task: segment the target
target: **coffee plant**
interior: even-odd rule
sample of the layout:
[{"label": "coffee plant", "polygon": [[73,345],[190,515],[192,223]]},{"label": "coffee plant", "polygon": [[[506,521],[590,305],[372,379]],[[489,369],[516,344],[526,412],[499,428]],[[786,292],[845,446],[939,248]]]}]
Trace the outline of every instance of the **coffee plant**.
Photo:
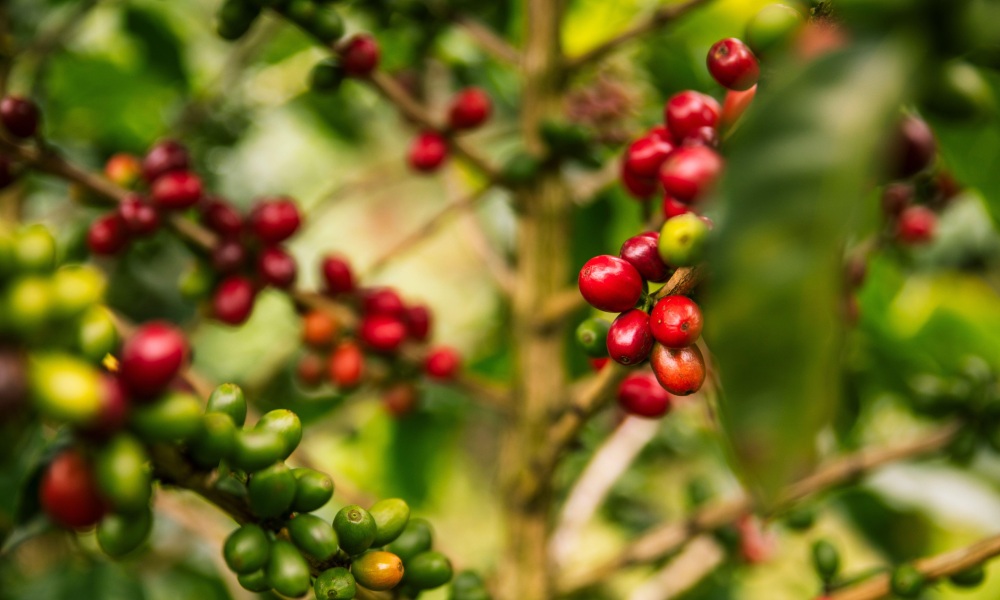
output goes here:
[{"label": "coffee plant", "polygon": [[1000,441],[1000,114],[1000,4],[993,0],[675,0],[670,2],[333,0],[5,0],[0,5],[0,484],[0,598],[244,598],[534,600],[997,598],[1000,586],[990,561],[1000,554],[996,479]]}]

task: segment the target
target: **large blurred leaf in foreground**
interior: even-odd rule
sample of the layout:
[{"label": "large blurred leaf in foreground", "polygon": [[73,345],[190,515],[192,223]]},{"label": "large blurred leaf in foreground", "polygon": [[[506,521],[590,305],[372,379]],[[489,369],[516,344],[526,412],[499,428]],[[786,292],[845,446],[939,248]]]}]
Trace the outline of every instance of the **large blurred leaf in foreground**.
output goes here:
[{"label": "large blurred leaf in foreground", "polygon": [[712,279],[706,311],[707,342],[716,359],[723,389],[721,404],[722,420],[736,467],[750,490],[765,504],[771,504],[782,487],[804,473],[813,463],[816,434],[830,421],[839,398],[839,367],[841,348],[842,256],[844,244],[861,202],[870,201],[869,187],[879,164],[884,133],[900,106],[908,71],[904,48],[887,42],[877,47],[861,47],[824,57],[762,92],[727,149],[727,168],[723,185],[721,213],[710,260]]}]

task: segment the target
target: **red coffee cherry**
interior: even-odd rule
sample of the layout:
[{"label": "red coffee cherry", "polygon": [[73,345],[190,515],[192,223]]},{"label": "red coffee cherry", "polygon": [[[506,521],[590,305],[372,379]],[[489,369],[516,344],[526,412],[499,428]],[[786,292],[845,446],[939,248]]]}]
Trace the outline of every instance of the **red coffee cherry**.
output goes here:
[{"label": "red coffee cherry", "polygon": [[664,194],[662,207],[665,221],[674,217],[691,212],[693,212],[688,204],[679,201],[668,194]]},{"label": "red coffee cherry", "polygon": [[649,324],[649,315],[638,309],[632,309],[620,314],[612,323],[607,336],[607,346],[610,358],[623,365],[632,365],[640,363],[648,358],[654,342]]},{"label": "red coffee cherry", "polygon": [[655,376],[661,386],[673,395],[682,396],[691,394],[699,390],[705,379],[706,371],[704,360],[700,349],[694,345],[678,349],[669,348],[661,344],[656,343],[650,355],[650,361]]},{"label": "red coffee cherry", "polygon": [[113,212],[100,217],[91,223],[87,235],[87,244],[91,252],[98,255],[113,255],[118,253],[127,246],[129,238],[125,223],[117,212]]},{"label": "red coffee cherry", "polygon": [[399,295],[391,288],[384,287],[369,289],[364,291],[362,299],[363,312],[367,315],[379,314],[391,316],[401,320],[405,319],[406,315],[406,307]]},{"label": "red coffee cherry", "polygon": [[375,351],[384,352],[394,352],[399,349],[406,338],[407,332],[406,324],[400,319],[391,314],[368,314],[363,317],[358,328],[358,338],[366,345]]},{"label": "red coffee cherry", "polygon": [[704,146],[715,149],[718,145],[718,133],[716,129],[712,127],[701,127],[692,132],[683,142],[683,146]]},{"label": "red coffee cherry", "polygon": [[463,90],[457,94],[453,100],[449,110],[449,127],[456,130],[477,128],[488,119],[492,111],[492,103],[490,98],[481,88],[471,87]]},{"label": "red coffee cherry", "polygon": [[659,232],[647,232],[628,239],[623,244],[620,251],[620,256],[634,267],[645,280],[653,282],[664,282],[669,278],[671,273],[669,268],[661,259],[658,252],[658,246]]},{"label": "red coffee cherry", "polygon": [[619,386],[617,400],[621,408],[629,414],[647,418],[658,418],[666,414],[671,409],[671,397],[657,381],[652,373],[646,371],[638,373],[629,373]]},{"label": "red coffee cherry", "polygon": [[357,34],[346,41],[340,51],[340,65],[346,75],[357,77],[365,77],[371,74],[378,65],[380,54],[378,43],[372,36],[365,34]]},{"label": "red coffee cherry", "polygon": [[442,346],[433,349],[428,352],[424,362],[424,371],[429,378],[436,380],[445,381],[453,379],[458,373],[461,367],[461,356],[457,351],[449,347]]},{"label": "red coffee cherry", "polygon": [[17,96],[6,96],[0,102],[0,121],[8,132],[13,136],[19,138],[30,138],[36,134],[40,119],[40,112],[36,104],[32,100]]},{"label": "red coffee cherry", "polygon": [[325,286],[325,294],[332,296],[353,292],[355,288],[354,276],[349,264],[345,259],[335,256],[327,256],[322,259],[321,269]]},{"label": "red coffee cherry", "polygon": [[237,275],[231,275],[220,282],[214,292],[212,300],[212,312],[214,317],[220,321],[230,325],[239,325],[247,321],[252,312],[255,301],[256,291],[252,283],[248,278]]},{"label": "red coffee cherry", "polygon": [[328,347],[334,340],[338,332],[338,325],[336,320],[328,313],[322,310],[311,310],[303,316],[302,338],[304,343],[314,348],[321,349]]},{"label": "red coffee cherry", "polygon": [[138,237],[150,235],[158,229],[160,224],[159,214],[153,206],[148,203],[140,196],[136,194],[130,194],[118,205],[118,213],[130,234]]},{"label": "red coffee cherry", "polygon": [[641,200],[646,200],[656,192],[657,188],[657,180],[654,178],[649,178],[641,177],[631,172],[629,169],[627,161],[622,161],[620,169],[620,179],[627,192],[634,198]]},{"label": "red coffee cherry", "polygon": [[431,323],[431,315],[430,311],[426,306],[420,305],[412,305],[406,308],[406,320],[408,327],[408,333],[411,338],[416,341],[425,341],[429,335]]},{"label": "red coffee cherry", "polygon": [[264,243],[271,245],[280,243],[288,239],[299,229],[301,222],[301,216],[297,207],[293,201],[287,198],[276,198],[262,201],[255,206],[248,217],[249,225],[254,234]]},{"label": "red coffee cherry", "polygon": [[706,62],[709,72],[718,83],[729,90],[744,91],[754,86],[757,82],[760,73],[759,64],[753,53],[745,43],[735,38],[727,38],[715,43],[709,51]]},{"label": "red coffee cherry", "polygon": [[665,122],[675,140],[682,141],[701,127],[716,127],[720,114],[720,106],[714,98],[698,92],[689,90],[678,93],[669,99],[665,106]]},{"label": "red coffee cherry", "polygon": [[393,385],[386,389],[382,394],[382,403],[386,411],[393,416],[397,418],[407,416],[413,412],[418,402],[418,393],[415,387],[409,383],[401,382]]},{"label": "red coffee cherry", "polygon": [[325,372],[324,359],[320,356],[314,353],[306,353],[299,361],[296,367],[296,373],[299,380],[305,387],[313,388],[317,387],[322,383]]},{"label": "red coffee cherry", "polygon": [[413,141],[410,147],[408,158],[411,168],[419,172],[432,172],[438,169],[447,157],[449,149],[447,141],[441,134],[431,131],[426,131],[419,134]]},{"label": "red coffee cherry", "polygon": [[899,215],[896,228],[896,235],[900,242],[910,245],[915,245],[927,243],[933,239],[936,228],[937,220],[936,213],[924,206],[918,205],[906,208]]},{"label": "red coffee cherry", "polygon": [[46,468],[39,487],[39,497],[42,508],[53,522],[63,527],[77,529],[87,529],[97,524],[105,513],[105,504],[100,496],[93,469],[77,449],[68,449],[57,455]]},{"label": "red coffee cherry", "polygon": [[331,353],[328,363],[328,373],[332,384],[342,389],[354,388],[361,383],[364,373],[364,356],[358,345],[352,342],[345,342],[340,345]]},{"label": "red coffee cherry", "polygon": [[118,153],[111,156],[105,164],[104,171],[106,177],[111,181],[122,187],[128,188],[133,186],[138,180],[142,173],[142,168],[140,160],[135,156],[125,153]]},{"label": "red coffee cherry", "polygon": [[674,295],[664,297],[657,302],[650,315],[650,326],[653,336],[659,343],[671,348],[681,348],[689,346],[695,343],[701,334],[703,323],[703,317],[700,309],[695,302],[685,296]]},{"label": "red coffee cherry", "polygon": [[891,150],[892,179],[907,179],[923,171],[932,165],[937,152],[937,144],[932,131],[926,122],[916,116],[908,115],[901,120],[896,131]]},{"label": "red coffee cherry", "polygon": [[661,165],[673,149],[673,145],[658,135],[648,134],[632,142],[626,152],[625,157],[626,169],[633,175],[644,178],[656,178]]},{"label": "red coffee cherry", "polygon": [[712,189],[721,173],[723,166],[722,158],[713,149],[703,146],[680,147],[667,158],[660,171],[660,181],[664,188],[665,192],[681,202],[690,203],[695,201]]},{"label": "red coffee cherry", "polygon": [[599,372],[611,359],[607,357],[595,358],[592,357],[587,359],[592,369]]},{"label": "red coffee cherry", "polygon": [[297,274],[297,264],[294,258],[281,248],[275,247],[263,248],[258,257],[257,272],[260,279],[264,284],[273,286],[280,289],[286,289],[294,284]]},{"label": "red coffee cherry", "polygon": [[130,408],[129,404],[128,393],[124,385],[116,375],[104,374],[102,378],[101,397],[101,404],[99,412],[93,420],[81,427],[81,433],[91,438],[102,440],[108,439],[126,426]]},{"label": "red coffee cherry", "polygon": [[192,207],[200,200],[203,192],[201,179],[191,172],[183,170],[175,170],[162,175],[155,180],[151,187],[151,198],[154,205],[159,208],[166,210],[180,210]]},{"label": "red coffee cherry", "polygon": [[220,274],[226,275],[238,272],[245,266],[248,257],[246,249],[240,241],[235,239],[220,239],[212,250],[210,260],[213,270]]},{"label": "red coffee cherry", "polygon": [[594,307],[605,312],[623,312],[632,309],[641,296],[643,289],[643,280],[638,271],[629,263],[623,259],[608,255],[600,255],[589,260],[580,271],[578,279],[579,288],[585,300]]},{"label": "red coffee cherry", "polygon": [[656,137],[663,141],[672,145],[675,145],[675,140],[669,129],[664,125],[655,125],[649,129],[646,135],[649,137]]},{"label": "red coffee cherry", "polygon": [[751,104],[758,86],[754,85],[744,91],[740,91],[728,90],[723,103],[720,121],[720,127],[727,128],[735,124]]},{"label": "red coffee cherry", "polygon": [[890,183],[884,187],[881,199],[883,212],[890,217],[897,217],[906,208],[911,205],[916,193],[913,184],[902,182]]},{"label": "red coffee cherry", "polygon": [[243,218],[233,205],[218,197],[212,197],[201,204],[201,220],[206,227],[218,235],[226,237],[235,237],[243,231]]},{"label": "red coffee cherry", "polygon": [[173,171],[187,170],[191,162],[186,148],[181,144],[172,140],[162,140],[154,145],[148,152],[142,162],[142,173],[147,182],[152,183],[164,174]]},{"label": "red coffee cherry", "polygon": [[140,326],[124,344],[121,353],[119,374],[122,382],[133,395],[143,398],[153,397],[166,390],[187,362],[189,355],[189,347],[186,339],[182,332],[166,322],[155,321]]}]

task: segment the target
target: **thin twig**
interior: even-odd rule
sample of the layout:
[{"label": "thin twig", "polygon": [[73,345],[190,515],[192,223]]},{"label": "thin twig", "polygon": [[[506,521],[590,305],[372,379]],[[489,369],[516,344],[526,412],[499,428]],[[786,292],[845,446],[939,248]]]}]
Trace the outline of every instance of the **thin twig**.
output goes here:
[{"label": "thin twig", "polygon": [[521,60],[520,52],[490,28],[474,18],[467,16],[460,16],[455,21],[459,28],[465,31],[484,50],[501,61],[515,65],[519,64]]},{"label": "thin twig", "polygon": [[681,596],[724,562],[726,555],[724,551],[715,540],[708,536],[698,536],[680,554],[630,595],[629,600],[667,600]]}]

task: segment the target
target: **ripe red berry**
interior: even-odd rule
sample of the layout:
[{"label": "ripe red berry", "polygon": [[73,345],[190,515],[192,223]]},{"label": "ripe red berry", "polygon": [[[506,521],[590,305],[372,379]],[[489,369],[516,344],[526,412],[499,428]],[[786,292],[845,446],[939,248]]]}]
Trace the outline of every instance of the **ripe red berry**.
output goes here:
[{"label": "ripe red berry", "polygon": [[907,179],[928,168],[933,163],[936,153],[937,145],[932,131],[926,122],[915,116],[910,115],[903,118],[900,122],[893,141],[892,154],[892,175],[894,179]]},{"label": "ripe red berry", "polygon": [[335,256],[328,256],[323,258],[321,266],[322,273],[325,284],[325,292],[331,296],[335,296],[339,294],[350,293],[354,291],[355,287],[354,277],[349,264],[345,259]]},{"label": "ripe red berry", "polygon": [[276,198],[263,201],[257,204],[251,212],[248,219],[251,230],[264,244],[275,244],[285,241],[297,231],[301,223],[301,214],[293,201],[287,198]]},{"label": "ripe red berry", "polygon": [[457,374],[461,367],[461,356],[457,351],[449,347],[442,346],[432,349],[427,355],[424,362],[424,370],[427,376],[432,379],[444,381],[453,379]]},{"label": "ripe red berry", "polygon": [[670,269],[659,256],[658,247],[659,232],[647,232],[628,239],[623,244],[620,251],[620,257],[631,264],[645,280],[653,282],[664,282],[670,277]]},{"label": "ripe red berry", "polygon": [[91,438],[101,440],[108,439],[126,426],[129,412],[129,404],[128,393],[120,378],[114,375],[106,374],[102,376],[101,403],[100,409],[94,419],[81,427],[81,433]]},{"label": "ripe red berry", "polygon": [[189,355],[189,346],[183,333],[168,323],[157,321],[141,325],[124,344],[121,352],[119,373],[122,381],[131,393],[142,398],[156,396],[167,388],[185,365]]},{"label": "ripe red berry", "polygon": [[372,36],[365,34],[357,34],[346,41],[340,51],[340,65],[346,75],[357,77],[365,77],[375,70],[379,62],[380,53],[378,43]]},{"label": "ripe red berry", "polygon": [[449,110],[449,127],[456,130],[477,128],[488,119],[492,111],[492,103],[489,96],[481,88],[471,87],[463,90],[457,94],[453,100]]},{"label": "ripe red berry", "polygon": [[713,97],[691,90],[678,93],[669,99],[665,106],[665,122],[675,140],[682,141],[702,127],[716,127],[720,114],[720,106]]},{"label": "ripe red berry", "polygon": [[607,357],[602,357],[600,358],[588,358],[588,361],[591,367],[594,371],[600,371],[611,359]]},{"label": "ripe red berry", "polygon": [[336,336],[338,331],[338,325],[336,320],[328,313],[322,310],[312,310],[304,315],[302,326],[302,336],[303,342],[312,347],[320,349],[328,347],[332,343]]},{"label": "ripe red berry", "polygon": [[627,161],[622,161],[620,171],[620,177],[623,185],[628,193],[634,198],[641,200],[646,200],[656,192],[657,186],[657,180],[654,178],[649,178],[641,177],[631,172],[629,169]]},{"label": "ripe red berry", "polygon": [[650,325],[654,338],[660,343],[671,348],[681,348],[692,345],[697,340],[701,333],[703,325],[703,318],[700,309],[695,302],[685,296],[671,295],[660,299],[653,308],[650,317]]},{"label": "ripe red berry", "polygon": [[258,256],[257,273],[263,283],[282,289],[286,289],[295,283],[297,272],[297,264],[294,258],[280,247],[269,247],[263,249]]},{"label": "ripe red berry", "polygon": [[413,140],[409,150],[408,159],[410,167],[419,172],[434,172],[444,161],[448,154],[448,144],[446,139],[438,133],[431,131],[424,131]]},{"label": "ripe red berry", "polygon": [[911,205],[915,195],[915,187],[911,184],[902,182],[890,183],[884,187],[881,200],[883,212],[888,216],[892,217],[896,217],[906,208]]},{"label": "ripe red berry", "polygon": [[621,383],[618,390],[617,399],[621,408],[630,414],[648,418],[657,418],[666,414],[671,409],[671,396],[659,384],[652,373],[646,371],[639,373],[630,373]]},{"label": "ripe red berry", "polygon": [[660,171],[660,181],[664,188],[665,192],[681,202],[692,203],[711,190],[722,171],[723,165],[722,158],[713,149],[703,146],[680,147],[667,158]]},{"label": "ripe red berry", "polygon": [[0,120],[5,128],[12,136],[20,138],[30,138],[36,134],[40,119],[40,112],[36,104],[32,100],[17,96],[5,96],[0,102]]},{"label": "ripe red berry", "polygon": [[384,287],[368,289],[364,291],[362,301],[363,310],[366,315],[380,314],[392,316],[401,320],[406,318],[406,307],[399,295],[391,288]]},{"label": "ripe red berry", "polygon": [[638,271],[629,263],[623,259],[608,255],[600,255],[589,260],[580,271],[578,279],[579,288],[585,300],[595,308],[608,312],[623,312],[632,308],[640,298],[643,290],[643,280]]},{"label": "ripe red berry", "polygon": [[661,140],[672,145],[675,145],[675,140],[669,129],[664,125],[656,125],[648,129],[647,136],[659,138]]},{"label": "ripe red berry", "polygon": [[160,222],[159,214],[153,206],[148,203],[140,196],[136,194],[130,194],[118,205],[118,213],[130,234],[134,236],[144,236],[152,234],[159,228]]},{"label": "ripe red berry", "polygon": [[128,232],[125,223],[117,212],[113,212],[100,217],[91,223],[87,236],[87,244],[92,253],[100,255],[114,255],[124,249],[129,240]]},{"label": "ripe red berry", "polygon": [[736,123],[752,102],[758,87],[755,85],[744,91],[740,91],[728,90],[723,103],[720,121],[720,127],[729,127]]},{"label": "ripe red berry", "polygon": [[426,306],[420,305],[412,305],[406,308],[406,320],[408,327],[408,333],[410,337],[416,341],[425,341],[429,335],[431,323],[431,315],[430,311]]},{"label": "ripe red berry", "polygon": [[361,383],[364,375],[364,356],[358,345],[352,342],[345,342],[338,346],[331,354],[328,361],[328,373],[332,384],[342,389],[350,389]]},{"label": "ripe red berry", "polygon": [[662,207],[665,221],[677,216],[691,212],[692,212],[691,208],[689,205],[679,201],[668,194],[664,194]]},{"label": "ripe red berry", "polygon": [[649,324],[649,315],[638,309],[632,309],[620,314],[612,323],[607,336],[607,346],[610,358],[623,365],[632,365],[640,363],[648,358],[654,342]]},{"label": "ripe red berry", "polygon": [[255,301],[256,291],[252,283],[248,278],[237,275],[232,275],[222,280],[215,289],[212,300],[212,311],[215,318],[224,323],[232,325],[238,325],[246,322],[252,312]]},{"label": "ripe red berry", "polygon": [[718,133],[716,129],[712,127],[700,127],[685,139],[683,143],[684,146],[705,146],[713,148],[718,147]]},{"label": "ripe red berry", "polygon": [[172,171],[185,170],[189,168],[190,161],[187,149],[181,144],[172,140],[164,140],[157,143],[151,148],[142,161],[142,173],[146,181],[151,183],[164,174]]},{"label": "ripe red berry", "polygon": [[142,169],[141,163],[137,157],[126,153],[119,153],[111,156],[105,164],[104,172],[106,177],[111,181],[122,187],[132,187],[138,180],[141,175]]},{"label": "ripe red berry", "polygon": [[201,219],[204,225],[219,236],[233,237],[239,235],[243,228],[243,219],[239,212],[231,204],[220,198],[214,197],[205,201],[201,206]]},{"label": "ripe red berry", "polygon": [[706,376],[706,370],[704,360],[700,349],[694,345],[678,349],[673,349],[657,343],[650,354],[650,361],[655,376],[661,386],[673,395],[682,396],[691,394],[699,390]]},{"label": "ripe red berry", "polygon": [[416,406],[418,399],[418,393],[415,387],[409,383],[401,382],[393,385],[386,389],[382,394],[382,403],[386,411],[394,417],[403,417],[412,413]]},{"label": "ripe red berry", "polygon": [[902,211],[898,218],[896,232],[898,239],[905,244],[914,245],[927,243],[933,239],[937,221],[937,215],[925,206],[917,205],[909,207]]},{"label": "ripe red berry", "polygon": [[366,345],[372,349],[381,352],[393,352],[399,349],[406,338],[407,332],[406,324],[398,317],[386,314],[369,314],[363,317],[358,328],[358,338]]},{"label": "ripe red berry", "polygon": [[709,51],[707,58],[707,66],[710,73],[719,84],[728,89],[738,91],[745,91],[756,84],[760,74],[759,63],[750,48],[741,40],[734,38],[727,38],[715,43]]},{"label": "ripe red berry", "polygon": [[182,170],[176,170],[163,174],[154,181],[151,187],[151,198],[156,207],[167,210],[179,210],[186,209],[198,203],[202,195],[202,184],[200,179],[190,171]]},{"label": "ripe red berry", "polygon": [[673,149],[673,145],[658,135],[648,134],[636,140],[630,145],[625,154],[626,169],[632,174],[644,178],[656,178],[661,165]]},{"label": "ripe red berry", "polygon": [[78,450],[68,449],[57,455],[46,468],[39,487],[39,497],[42,508],[53,522],[63,527],[77,529],[87,529],[97,524],[105,513],[105,503],[100,496],[93,469]]},{"label": "ripe red berry", "polygon": [[225,275],[237,272],[243,268],[247,260],[247,250],[239,240],[233,239],[220,239],[212,250],[210,258],[212,267],[217,273]]}]

